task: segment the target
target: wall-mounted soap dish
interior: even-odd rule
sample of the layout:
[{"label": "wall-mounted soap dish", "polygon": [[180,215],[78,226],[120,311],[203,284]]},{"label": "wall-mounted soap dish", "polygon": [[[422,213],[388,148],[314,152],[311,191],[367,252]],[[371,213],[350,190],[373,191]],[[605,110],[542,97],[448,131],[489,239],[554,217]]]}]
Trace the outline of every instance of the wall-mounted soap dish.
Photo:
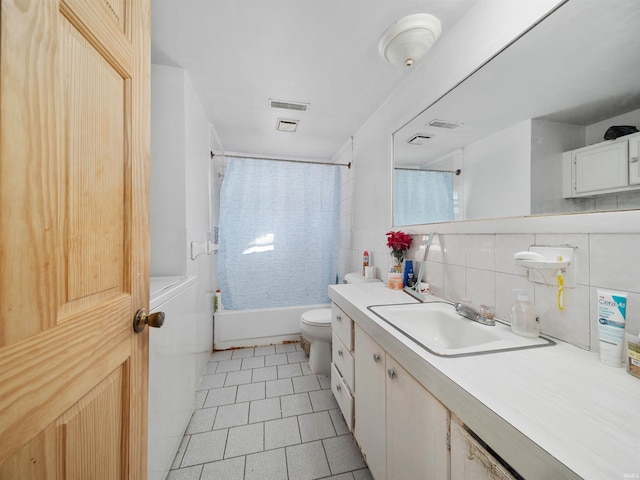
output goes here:
[{"label": "wall-mounted soap dish", "polygon": [[552,285],[556,283],[558,271],[562,272],[564,279],[564,286],[568,288],[575,288],[575,266],[574,261],[575,247],[567,246],[560,247],[550,246],[531,246],[528,251],[519,252],[514,255],[514,261],[515,265],[529,269],[529,280],[533,282],[542,283]]}]

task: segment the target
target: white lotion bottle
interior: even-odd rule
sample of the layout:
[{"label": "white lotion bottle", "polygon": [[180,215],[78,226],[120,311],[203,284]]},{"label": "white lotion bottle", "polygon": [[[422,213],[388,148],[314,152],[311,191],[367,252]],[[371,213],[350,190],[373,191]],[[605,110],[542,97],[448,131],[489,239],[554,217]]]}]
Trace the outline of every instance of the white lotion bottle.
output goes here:
[{"label": "white lotion bottle", "polygon": [[538,337],[540,334],[540,327],[539,318],[536,316],[535,311],[529,300],[529,296],[523,293],[518,293],[517,299],[512,308],[511,317],[511,326],[512,332],[518,335],[526,337]]}]

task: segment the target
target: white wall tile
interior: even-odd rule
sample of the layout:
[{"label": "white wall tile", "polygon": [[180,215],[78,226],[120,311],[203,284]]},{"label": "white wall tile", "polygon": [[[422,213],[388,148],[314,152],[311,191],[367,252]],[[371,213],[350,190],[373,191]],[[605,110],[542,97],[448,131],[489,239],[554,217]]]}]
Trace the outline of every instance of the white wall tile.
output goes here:
[{"label": "white wall tile", "polygon": [[443,262],[450,265],[466,266],[466,236],[454,234],[455,235],[441,235],[439,239],[441,248],[443,251]]},{"label": "white wall tile", "polygon": [[434,262],[438,262],[442,263],[444,260],[444,250],[443,246],[444,242],[444,236],[436,234],[433,238],[431,246],[428,253],[428,260]]},{"label": "white wall tile", "polygon": [[444,292],[444,264],[437,262],[427,262],[426,269],[426,280],[430,285],[430,292],[434,295],[444,298],[446,298]]},{"label": "white wall tile", "polygon": [[589,287],[579,285],[574,289],[565,289],[565,308],[561,312],[557,306],[557,288],[536,283],[535,290],[535,310],[540,317],[542,332],[553,337],[566,341],[582,348],[589,349],[591,344],[590,325],[590,310]]},{"label": "white wall tile", "polygon": [[487,270],[495,270],[495,235],[481,234],[483,235],[466,235],[466,266],[469,267]]},{"label": "white wall tile", "polygon": [[526,276],[528,273],[526,268],[522,267],[516,266],[513,259],[513,255],[518,252],[527,250],[534,242],[534,234],[501,234],[495,236],[495,267],[497,272]]},{"label": "white wall tile", "polygon": [[496,284],[495,277],[496,275],[494,271],[482,270],[470,268],[466,268],[466,297],[472,301],[476,309],[482,304],[495,306],[496,300]]},{"label": "white wall tile", "polygon": [[640,234],[591,234],[590,239],[590,262],[591,286],[601,287],[614,290],[620,290],[628,292],[640,293]]},{"label": "white wall tile", "polygon": [[465,298],[466,298],[466,269],[463,267],[445,264],[443,267],[443,274],[444,296],[448,301],[458,302]]},{"label": "white wall tile", "polygon": [[507,321],[511,322],[511,309],[516,300],[517,292],[520,291],[529,295],[530,299],[534,301],[535,293],[534,284],[528,281],[527,277],[516,275],[496,273],[496,316]]}]

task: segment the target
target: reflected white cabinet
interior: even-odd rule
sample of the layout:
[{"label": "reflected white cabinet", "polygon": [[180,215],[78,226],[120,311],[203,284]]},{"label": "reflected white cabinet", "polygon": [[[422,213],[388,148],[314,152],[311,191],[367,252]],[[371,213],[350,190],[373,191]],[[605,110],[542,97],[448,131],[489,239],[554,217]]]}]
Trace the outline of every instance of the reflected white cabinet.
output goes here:
[{"label": "reflected white cabinet", "polygon": [[355,435],[375,480],[390,479],[404,480],[412,478],[437,479],[449,478],[449,461],[448,438],[449,411],[356,324],[355,329],[355,379],[358,391],[355,401]]},{"label": "reflected white cabinet", "polygon": [[632,136],[634,137],[629,139],[629,185],[640,185],[640,136]]},{"label": "reflected white cabinet", "polygon": [[607,141],[563,153],[563,197],[568,198],[589,196],[628,191],[640,188],[640,178],[638,174],[638,144],[640,140],[640,134],[633,134],[614,140]]},{"label": "reflected white cabinet", "polygon": [[462,425],[458,419],[452,416],[451,423],[451,479],[460,480],[515,480],[515,477]]}]

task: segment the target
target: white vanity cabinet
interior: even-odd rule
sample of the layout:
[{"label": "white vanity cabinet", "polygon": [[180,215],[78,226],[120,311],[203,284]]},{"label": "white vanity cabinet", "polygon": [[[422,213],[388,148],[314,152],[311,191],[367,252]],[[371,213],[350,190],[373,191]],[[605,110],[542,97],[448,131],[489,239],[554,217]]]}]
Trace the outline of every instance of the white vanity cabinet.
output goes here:
[{"label": "white vanity cabinet", "polygon": [[614,140],[607,141],[563,153],[563,197],[567,198],[589,196],[633,190],[640,188],[640,178],[638,172],[638,144],[640,140],[640,134],[633,134]]},{"label": "white vanity cabinet", "polygon": [[410,478],[431,479],[449,478],[448,426],[449,422],[449,411],[359,327],[355,325],[355,380],[358,387],[358,394],[355,400],[355,436],[365,457],[369,469],[376,480],[391,479],[405,480]]},{"label": "white vanity cabinet", "polygon": [[354,373],[353,342],[353,327],[354,323],[350,317],[336,305],[332,303],[332,353],[331,380],[332,390],[350,431],[353,427],[355,382]]},{"label": "white vanity cabinet", "polygon": [[450,428],[451,432],[451,479],[460,480],[515,480],[514,476],[467,430],[455,416],[452,416]]}]

